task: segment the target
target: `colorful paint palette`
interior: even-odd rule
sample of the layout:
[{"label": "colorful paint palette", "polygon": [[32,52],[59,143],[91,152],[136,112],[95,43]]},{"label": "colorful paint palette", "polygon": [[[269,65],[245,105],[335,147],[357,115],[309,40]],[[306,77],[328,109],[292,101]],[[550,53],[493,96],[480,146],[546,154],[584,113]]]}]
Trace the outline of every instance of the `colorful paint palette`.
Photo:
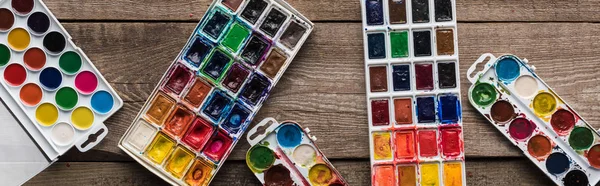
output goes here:
[{"label": "colorful paint palette", "polygon": [[456,17],[455,12],[455,0],[361,0],[363,27],[365,65],[371,157],[372,185],[465,185],[465,174],[459,77]]},{"label": "colorful paint palette", "polygon": [[120,147],[136,160],[170,183],[181,185],[208,185],[260,108],[313,29],[313,24],[285,2],[278,0],[241,0],[237,1],[215,0],[189,39],[188,43],[175,60],[125,135],[120,142]]},{"label": "colorful paint palette", "polygon": [[[504,55],[497,58],[491,54],[484,54],[468,69],[467,76],[472,85],[469,90],[469,98],[472,105],[489,121],[516,146],[553,181],[558,185],[596,185],[600,180],[600,135],[535,73],[535,67],[528,65],[527,59],[521,59],[513,55]],[[482,71],[475,72],[477,64],[486,62]]]},{"label": "colorful paint palette", "polygon": [[[0,2],[0,79],[3,91],[0,96],[14,114],[34,138],[41,134],[41,138],[36,140],[52,160],[63,154],[75,145],[81,152],[91,148],[100,141],[108,132],[103,122],[123,106],[123,101],[102,76],[82,50],[73,43],[70,36],[41,0],[7,0]],[[93,133],[99,135],[94,143],[86,142]]]},{"label": "colorful paint palette", "polygon": [[246,157],[246,162],[249,168],[261,182],[264,186],[299,185],[309,186],[313,185],[338,186],[349,185],[319,149],[314,142],[317,138],[310,135],[310,130],[307,128],[303,130],[300,125],[292,121],[285,121],[280,124],[273,118],[266,118],[250,130],[247,136],[249,142],[252,147],[248,151]]}]

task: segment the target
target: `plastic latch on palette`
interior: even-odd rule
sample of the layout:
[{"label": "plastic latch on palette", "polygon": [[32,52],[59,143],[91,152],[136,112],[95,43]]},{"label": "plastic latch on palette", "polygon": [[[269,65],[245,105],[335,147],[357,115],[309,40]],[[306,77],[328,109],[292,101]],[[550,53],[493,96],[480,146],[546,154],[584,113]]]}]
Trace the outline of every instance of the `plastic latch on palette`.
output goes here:
[{"label": "plastic latch on palette", "polygon": [[260,122],[254,127],[248,131],[247,136],[246,136],[249,143],[252,146],[256,145],[259,142],[266,137],[266,135],[273,131],[273,130],[279,126],[279,124],[274,118],[270,117],[264,119]]},{"label": "plastic latch on palette", "polygon": [[303,130],[299,124],[293,121],[285,121],[281,123],[277,122],[274,118],[265,118],[247,133],[247,139],[251,146],[246,155],[246,162],[248,167],[255,175],[263,185],[294,185],[303,186],[318,185],[341,186],[347,186],[348,184],[340,174],[320,150],[314,142],[315,137],[310,135],[308,127]]},{"label": "plastic latch on palette", "polygon": [[[476,83],[477,79],[485,72],[490,69],[493,65],[498,59],[493,54],[489,53],[484,53],[486,54],[483,54],[471,65],[467,71],[467,76],[468,80],[472,83]],[[485,61],[484,68],[484,69],[480,71],[478,71],[474,74],[472,73],[477,70],[477,66]],[[530,70],[535,71],[536,67],[532,65],[528,66]],[[529,61],[525,58],[521,60],[527,65]],[[484,60],[489,59],[486,61]]]},{"label": "plastic latch on palette", "polygon": [[75,142],[75,145],[80,152],[86,152],[94,147],[98,144],[106,137],[108,133],[108,129],[104,123],[99,124],[95,125],[89,130],[93,131],[87,138],[83,138],[79,141]]},{"label": "plastic latch on palette", "polygon": [[[493,54],[489,53],[486,53],[482,55],[469,67],[466,74],[468,79],[471,83],[475,83],[480,76],[481,76],[483,72],[487,71],[496,60],[497,59]],[[485,61],[488,57],[490,59],[484,64],[484,68],[482,71],[478,71],[476,74],[472,74],[477,70],[477,65],[478,65]]]},{"label": "plastic latch on palette", "polygon": [[[270,117],[264,119],[248,132],[248,134],[253,134],[251,135],[246,135],[247,139],[251,146],[255,145],[263,139],[276,128],[280,125],[279,124],[274,118]],[[316,141],[318,139],[315,135],[310,135],[310,131],[311,131],[307,126],[305,129],[304,127],[304,132],[310,136],[308,136],[312,141]]]}]

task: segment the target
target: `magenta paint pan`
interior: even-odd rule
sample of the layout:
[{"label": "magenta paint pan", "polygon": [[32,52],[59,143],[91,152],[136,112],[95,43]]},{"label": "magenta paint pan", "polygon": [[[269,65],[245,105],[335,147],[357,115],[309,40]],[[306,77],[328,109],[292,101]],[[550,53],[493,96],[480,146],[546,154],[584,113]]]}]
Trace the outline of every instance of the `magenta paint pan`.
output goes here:
[{"label": "magenta paint pan", "polygon": [[348,185],[341,175],[319,149],[315,143],[316,137],[311,135],[308,128],[302,129],[300,125],[292,121],[286,121],[279,123],[273,118],[265,118],[248,132],[247,139],[251,146],[246,155],[246,163],[249,168],[261,182],[264,185]]},{"label": "magenta paint pan", "polygon": [[[69,34],[41,0],[5,0],[0,2],[0,80],[0,97],[15,118],[40,149],[48,164],[55,161],[62,155],[74,147],[83,152],[87,151],[102,141],[108,132],[104,122],[122,107],[123,101],[86,55],[71,39]],[[33,176],[28,174],[21,175],[7,175],[8,179],[0,175],[0,180],[9,180],[8,185],[18,185]],[[39,164],[32,163],[20,167],[2,166],[12,172],[21,172],[21,169]],[[78,89],[82,84],[93,85],[93,89]],[[94,76],[93,81],[88,78],[78,79],[83,74]],[[28,169],[42,171],[45,167]],[[29,176],[22,180],[20,176]],[[23,170],[28,173],[32,171]]]},{"label": "magenta paint pan", "polygon": [[455,0],[438,0],[434,1],[422,0],[403,1],[395,0],[360,0],[364,51],[364,59],[370,151],[371,183],[375,185],[466,185],[464,158],[464,142],[462,128],[462,110],[459,72],[459,59]]},{"label": "magenta paint pan", "polygon": [[[472,85],[469,90],[469,99],[471,104],[476,109],[513,144],[523,151],[525,155],[557,185],[596,185],[600,180],[600,135],[555,92],[535,73],[535,67],[529,64],[528,60],[509,54],[496,57],[491,54],[484,54],[467,70],[467,76]],[[484,70],[475,72],[476,66],[484,62]]]},{"label": "magenta paint pan", "polygon": [[314,24],[282,0],[214,0],[210,6],[178,56],[173,62],[119,143],[119,147],[141,164],[169,183],[175,185],[208,185],[213,179],[277,83],[312,31]]}]

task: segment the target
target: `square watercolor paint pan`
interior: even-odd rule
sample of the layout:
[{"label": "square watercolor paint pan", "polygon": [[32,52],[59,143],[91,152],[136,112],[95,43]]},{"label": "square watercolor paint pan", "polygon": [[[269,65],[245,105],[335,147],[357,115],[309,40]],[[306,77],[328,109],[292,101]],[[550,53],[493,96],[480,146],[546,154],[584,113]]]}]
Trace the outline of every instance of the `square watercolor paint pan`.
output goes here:
[{"label": "square watercolor paint pan", "polygon": [[455,0],[360,0],[362,11],[368,121],[370,137],[372,185],[466,185],[460,95],[459,64]]},{"label": "square watercolor paint pan", "polygon": [[[514,145],[521,149],[526,156],[556,184],[569,186],[574,185],[596,185],[600,180],[600,136],[596,131],[535,73],[535,67],[528,64],[528,60],[509,54],[496,57],[491,54],[484,54],[467,70],[467,76],[472,85],[469,90],[469,98],[471,105],[476,109]],[[476,65],[485,62],[484,70],[476,72]]]},{"label": "square watercolor paint pan", "polygon": [[233,149],[256,114],[315,26],[307,19],[285,2],[278,0],[215,0],[210,6],[183,49],[171,65],[130,127],[119,143],[120,148],[154,173],[173,185],[208,185]]},{"label": "square watercolor paint pan", "polygon": [[310,135],[310,130],[307,128],[303,130],[300,125],[292,121],[286,121],[279,123],[273,118],[266,118],[248,132],[247,139],[251,146],[246,155],[246,162],[249,169],[253,172],[263,185],[268,186],[289,185],[308,186],[313,185],[344,186],[348,184],[315,144],[316,137]]}]

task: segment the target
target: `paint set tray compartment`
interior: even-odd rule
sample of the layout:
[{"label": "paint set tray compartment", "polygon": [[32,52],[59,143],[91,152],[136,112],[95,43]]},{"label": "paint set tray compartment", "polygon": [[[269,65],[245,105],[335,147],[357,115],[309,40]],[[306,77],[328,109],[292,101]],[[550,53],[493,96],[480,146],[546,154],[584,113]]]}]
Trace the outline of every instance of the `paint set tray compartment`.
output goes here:
[{"label": "paint set tray compartment", "polygon": [[214,0],[183,48],[171,65],[132,124],[119,143],[119,147],[151,171],[173,185],[208,185],[231,152],[279,80],[314,28],[314,24],[285,2],[280,0]]},{"label": "paint set tray compartment", "polygon": [[375,185],[466,185],[462,124],[458,45],[455,0],[413,0],[407,1],[385,0],[360,0],[362,13],[365,71],[371,164],[371,182]]},{"label": "paint set tray compartment", "polygon": [[[484,54],[467,70],[467,76],[472,85],[469,90],[469,99],[471,104],[476,109],[514,145],[523,151],[525,155],[557,185],[594,185],[600,181],[600,135],[534,72],[535,67],[529,65],[527,59],[522,60],[516,56],[508,54],[497,57],[491,54]],[[483,63],[483,71],[475,71],[479,63]]]},{"label": "paint set tray compartment", "polygon": [[[81,49],[72,42],[71,37],[41,0],[28,1],[12,0],[0,1],[0,14],[3,20],[0,26],[0,83],[5,91],[2,95],[3,100],[28,131],[45,150],[49,157],[62,154],[75,145],[80,151],[89,150],[109,133],[103,122],[123,106],[123,101],[104,78]],[[91,134],[97,134],[97,140],[92,143],[84,143]],[[45,148],[48,144],[56,152],[48,153]],[[41,134],[46,142],[42,142],[35,137]],[[38,131],[31,131],[34,127]]]},{"label": "paint set tray compartment", "polygon": [[315,144],[316,137],[310,135],[310,130],[307,128],[303,130],[300,125],[292,121],[286,121],[279,123],[273,118],[265,118],[248,132],[247,139],[251,146],[246,155],[246,161],[247,165],[263,185],[323,185],[340,186],[348,184]]}]

